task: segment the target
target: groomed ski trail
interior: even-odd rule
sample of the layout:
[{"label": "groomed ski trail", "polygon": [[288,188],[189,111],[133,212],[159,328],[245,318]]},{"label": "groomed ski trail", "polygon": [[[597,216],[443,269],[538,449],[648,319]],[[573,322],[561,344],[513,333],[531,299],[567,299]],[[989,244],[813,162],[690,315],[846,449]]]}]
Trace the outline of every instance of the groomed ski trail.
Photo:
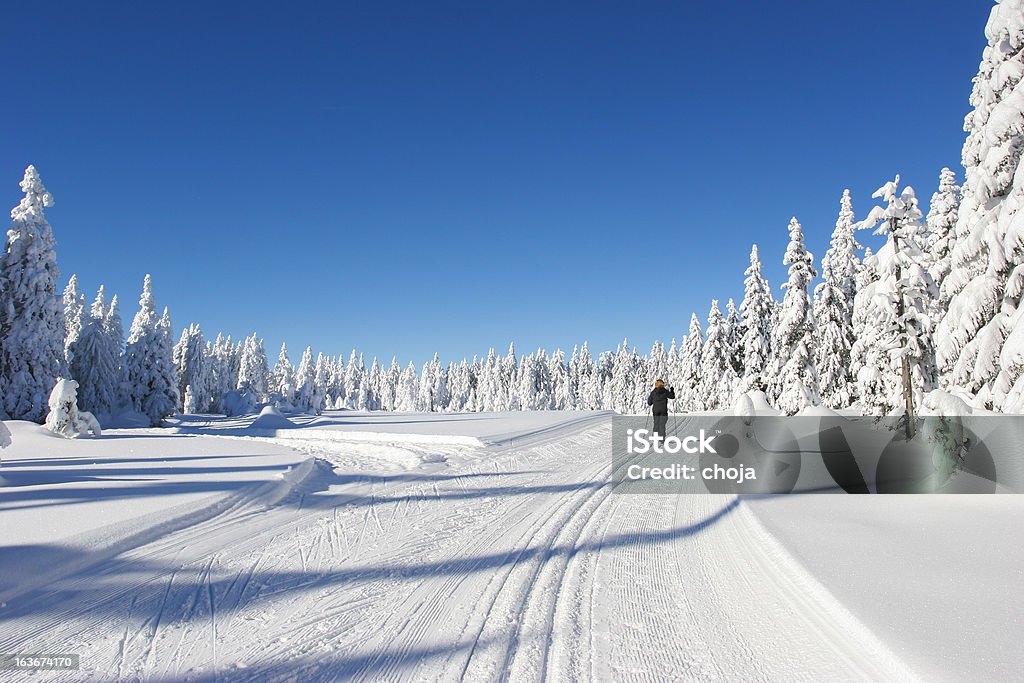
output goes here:
[{"label": "groomed ski trail", "polygon": [[[10,599],[0,614],[0,641],[8,652],[76,652],[82,655],[83,671],[40,675],[38,680],[270,681],[417,680],[912,680],[900,661],[792,560],[740,501],[728,496],[612,495],[610,483],[610,428],[603,418],[498,441],[459,466],[370,477],[338,475],[324,460],[310,461],[291,488],[238,505]],[[0,680],[16,680],[10,672],[0,672]]]}]

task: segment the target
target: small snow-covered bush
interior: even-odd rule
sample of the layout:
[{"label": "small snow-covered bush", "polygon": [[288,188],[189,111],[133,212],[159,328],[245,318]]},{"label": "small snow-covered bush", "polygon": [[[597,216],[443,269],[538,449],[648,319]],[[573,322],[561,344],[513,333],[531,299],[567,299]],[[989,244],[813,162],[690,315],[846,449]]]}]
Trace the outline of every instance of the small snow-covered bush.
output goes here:
[{"label": "small snow-covered bush", "polygon": [[78,410],[77,401],[77,395],[78,383],[73,380],[59,378],[49,396],[49,405],[50,411],[46,418],[45,427],[56,434],[69,438],[74,438],[91,433],[95,436],[101,436],[100,425],[91,413]]},{"label": "small snow-covered bush", "polygon": [[4,423],[0,420],[0,448],[5,448],[11,445],[11,436],[10,432]]}]

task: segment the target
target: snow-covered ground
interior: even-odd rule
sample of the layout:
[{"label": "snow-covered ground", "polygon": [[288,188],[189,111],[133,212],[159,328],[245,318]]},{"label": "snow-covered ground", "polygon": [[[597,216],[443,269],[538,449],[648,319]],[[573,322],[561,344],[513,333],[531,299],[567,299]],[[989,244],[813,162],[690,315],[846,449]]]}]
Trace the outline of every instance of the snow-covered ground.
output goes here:
[{"label": "snow-covered ground", "polygon": [[27,423],[8,423],[15,437],[0,466],[0,653],[80,653],[81,672],[0,672],[0,680],[535,680],[544,676],[558,680],[1003,680],[1019,678],[1024,554],[1016,540],[1024,510],[1018,496],[858,497],[813,494],[743,500],[718,495],[660,496],[611,494],[609,413],[405,414],[330,412],[318,418],[266,419],[189,416],[171,429],[110,431],[98,439],[61,440]]}]

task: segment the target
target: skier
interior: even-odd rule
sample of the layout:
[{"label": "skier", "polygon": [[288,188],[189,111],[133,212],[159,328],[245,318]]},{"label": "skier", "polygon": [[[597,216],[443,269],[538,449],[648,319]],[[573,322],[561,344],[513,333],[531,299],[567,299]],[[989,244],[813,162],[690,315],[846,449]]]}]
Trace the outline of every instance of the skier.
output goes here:
[{"label": "skier", "polygon": [[666,428],[668,417],[668,400],[676,398],[673,386],[666,389],[664,380],[658,378],[655,382],[655,387],[649,395],[648,400],[648,405],[652,406],[653,422],[654,426],[653,431],[663,437],[666,437]]}]

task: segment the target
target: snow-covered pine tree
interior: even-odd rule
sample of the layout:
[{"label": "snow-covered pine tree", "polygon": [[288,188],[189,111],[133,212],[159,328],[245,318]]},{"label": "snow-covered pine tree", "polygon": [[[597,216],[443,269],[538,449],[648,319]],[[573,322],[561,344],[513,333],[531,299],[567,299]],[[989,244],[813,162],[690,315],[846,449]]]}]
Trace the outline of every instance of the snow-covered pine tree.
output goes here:
[{"label": "snow-covered pine tree", "polygon": [[[669,374],[669,368],[668,353],[663,343],[659,341],[655,341],[649,354],[647,360],[645,376],[641,384],[641,393],[645,390],[649,392],[657,379],[662,379],[669,385],[674,385],[675,379]],[[643,398],[646,400],[646,393]]]},{"label": "snow-covered pine tree", "polygon": [[282,343],[278,358],[273,369],[270,381],[270,390],[285,404],[290,405],[294,401],[296,390],[296,374],[288,356],[286,344]]},{"label": "snow-covered pine tree", "polygon": [[265,400],[267,393],[267,388],[269,372],[269,364],[265,352],[263,340],[254,333],[245,339],[239,363],[237,389],[241,391],[248,391],[253,393],[259,402]]},{"label": "snow-covered pine tree", "polygon": [[739,379],[743,374],[743,355],[742,340],[743,326],[742,319],[733,299],[730,297],[727,301],[725,317],[726,343],[729,353],[729,366],[735,379],[734,384],[738,385]]},{"label": "snow-covered pine tree", "polygon": [[382,369],[377,357],[374,355],[369,372],[366,378],[365,384],[367,388],[366,393],[365,410],[381,410],[380,397],[380,387],[383,374]]},{"label": "snow-covered pine tree", "polygon": [[419,402],[419,380],[417,371],[414,363],[410,361],[407,367],[401,372],[396,390],[396,411],[413,412],[421,409]]},{"label": "snow-covered pine tree", "polygon": [[120,406],[122,387],[120,369],[120,339],[115,340],[106,327],[112,310],[117,315],[113,305],[108,308],[105,301],[104,289],[101,285],[93,303],[88,320],[75,343],[75,350],[70,367],[72,376],[78,384],[79,402],[82,408],[102,418],[113,415]]},{"label": "snow-covered pine tree", "polygon": [[853,314],[854,342],[851,349],[851,370],[856,383],[856,395],[863,414],[881,417],[889,414],[894,410],[900,392],[899,379],[893,372],[889,354],[891,350],[887,345],[892,343],[889,332],[896,326],[894,310],[886,304],[887,299],[876,300],[875,295],[880,277],[878,257],[867,247],[858,272]]},{"label": "snow-covered pine tree", "polygon": [[874,258],[879,280],[867,286],[876,317],[892,322],[883,330],[879,346],[888,350],[889,372],[897,378],[898,394],[889,397],[890,412],[913,414],[914,407],[923,404],[923,394],[936,387],[937,377],[934,357],[932,317],[933,302],[938,293],[926,265],[928,261],[922,246],[928,236],[913,188],[909,186],[899,189],[899,175],[892,181],[888,182],[872,195],[885,201],[886,207],[875,206],[858,228],[875,230],[875,235],[891,236],[889,240]]},{"label": "snow-covered pine tree", "polygon": [[1024,327],[1020,305],[1024,284],[1024,222],[1016,217],[1024,195],[1024,183],[1016,182],[1024,138],[1024,0],[1004,0],[993,8],[985,31],[988,40],[969,101],[974,108],[965,118],[966,141],[963,150],[963,163],[966,173],[956,227],[951,269],[943,283],[942,296],[950,299],[949,308],[936,333],[937,358],[945,386],[961,387],[978,394],[978,401],[996,409],[1017,408],[1017,397],[1024,394],[1024,382],[1019,381],[1024,367]]},{"label": "snow-covered pine tree", "polygon": [[677,404],[683,412],[698,412],[706,408],[701,391],[703,380],[701,369],[701,362],[703,347],[703,331],[696,313],[692,313],[688,334],[684,339],[679,351],[679,370],[681,374],[676,380]]},{"label": "snow-covered pine tree", "polygon": [[557,410],[575,410],[575,390],[571,382],[564,352],[560,349],[556,349],[549,359],[548,366],[548,375],[550,379],[552,390],[552,399],[551,408]]},{"label": "snow-covered pine tree", "polygon": [[135,410],[146,415],[153,426],[159,425],[163,418],[173,413],[178,403],[177,380],[173,360],[173,343],[170,338],[170,325],[166,309],[162,318],[157,315],[151,277],[147,274],[144,280],[143,292],[140,298],[140,309],[135,315],[130,330],[124,359],[129,397]]},{"label": "snow-covered pine tree", "polygon": [[776,371],[774,395],[778,397],[778,408],[791,415],[808,405],[816,405],[819,401],[818,377],[814,362],[813,351],[815,328],[809,291],[810,282],[817,274],[813,267],[813,256],[806,248],[801,225],[794,216],[789,225],[790,241],[782,263],[789,266],[787,282],[783,284],[784,294],[773,336],[774,362]]},{"label": "snow-covered pine tree", "polygon": [[81,333],[82,329],[88,321],[86,299],[80,288],[77,274],[73,274],[64,290],[62,300],[65,319],[65,362],[70,366],[72,359],[74,345]]},{"label": "snow-covered pine tree", "polygon": [[943,283],[952,268],[952,251],[955,244],[955,232],[960,200],[960,187],[957,183],[955,172],[948,168],[943,168],[940,174],[938,189],[932,196],[926,221],[928,232],[924,252],[930,261],[929,269],[940,295],[935,301],[934,311],[935,323],[938,324],[948,309],[949,299],[942,295]]},{"label": "snow-covered pine tree", "polygon": [[[314,395],[312,408],[316,414],[320,414],[327,406],[329,384],[332,372],[332,362],[330,357],[322,353],[318,353],[314,369]],[[358,387],[356,393],[358,398]]]},{"label": "snow-covered pine tree", "polygon": [[858,245],[854,236],[854,214],[849,190],[845,190],[841,199],[839,215],[831,239],[830,247],[822,261],[822,282],[815,287],[813,314],[817,330],[814,350],[815,364],[818,371],[821,399],[824,405],[834,409],[850,407],[856,397],[856,383],[851,368],[851,350],[854,342],[853,327],[853,307],[856,294],[856,277],[860,267],[857,255]]},{"label": "snow-covered pine tree", "polygon": [[296,377],[296,384],[297,388],[295,404],[302,410],[313,410],[316,390],[315,383],[315,362],[312,353],[312,348],[308,345],[302,355]]},{"label": "snow-covered pine tree", "polygon": [[48,396],[58,377],[67,375],[64,350],[65,323],[56,286],[59,276],[52,230],[45,216],[44,209],[53,206],[53,197],[45,188],[34,166],[28,166],[20,186],[25,195],[11,213],[12,223],[7,235],[5,250],[0,256],[0,402],[0,410],[10,418],[41,422],[48,411]]},{"label": "snow-covered pine tree", "polygon": [[722,387],[723,380],[729,381],[726,372],[729,352],[726,341],[727,332],[723,316],[718,304],[718,299],[713,299],[709,310],[705,341],[701,349],[700,370],[701,383],[698,388],[704,402],[703,408],[707,410],[716,410],[723,407],[723,402],[728,399],[722,395],[729,391],[730,387]]},{"label": "snow-covered pine tree", "polygon": [[199,324],[191,324],[183,329],[178,343],[174,349],[174,358],[178,379],[178,389],[183,401],[186,387],[191,387],[191,397],[193,401],[193,412],[208,410],[212,408],[213,398],[212,364],[206,356],[206,343]]},{"label": "snow-covered pine tree", "polygon": [[103,319],[103,326],[112,347],[115,351],[117,360],[115,391],[113,397],[112,412],[116,413],[129,407],[131,402],[127,379],[127,372],[125,364],[125,350],[126,342],[124,329],[120,313],[119,297],[116,293],[111,299],[110,304],[106,309]]},{"label": "snow-covered pine tree", "polygon": [[763,267],[758,251],[758,247],[754,243],[750,255],[750,266],[745,270],[744,295],[740,308],[743,318],[741,341],[743,352],[743,373],[739,382],[739,391],[746,392],[759,386],[767,388],[772,380],[770,361],[772,356],[771,343],[771,334],[775,305],[769,283],[762,273]]}]

